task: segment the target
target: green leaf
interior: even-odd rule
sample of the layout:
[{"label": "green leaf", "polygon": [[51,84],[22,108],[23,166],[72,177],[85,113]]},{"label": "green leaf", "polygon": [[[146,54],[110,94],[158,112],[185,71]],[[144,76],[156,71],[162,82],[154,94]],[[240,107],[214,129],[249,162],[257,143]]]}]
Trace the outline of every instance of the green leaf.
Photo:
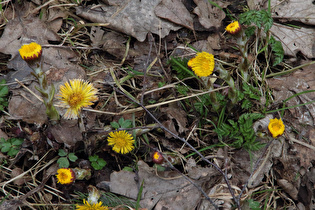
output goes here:
[{"label": "green leaf", "polygon": [[282,62],[282,61],[284,57],[284,51],[282,45],[283,44],[279,41],[277,41],[273,38],[275,37],[271,37],[269,43],[270,41],[272,52],[273,50],[274,55],[273,66],[275,66]]},{"label": "green leaf", "polygon": [[133,172],[133,168],[126,166],[122,169],[125,171],[128,171]]},{"label": "green leaf", "polygon": [[63,157],[67,155],[67,152],[65,150],[61,149],[58,150],[58,155],[61,157]]},{"label": "green leaf", "polygon": [[23,139],[13,138],[12,139],[11,143],[12,141],[12,145],[19,146],[23,144],[24,140]]},{"label": "green leaf", "polygon": [[5,153],[9,151],[11,148],[11,144],[10,143],[6,143],[1,145],[2,146],[1,151],[1,152]]},{"label": "green leaf", "polygon": [[125,120],[124,122],[120,124],[121,126],[121,128],[129,128],[133,125],[132,124],[131,120]]},{"label": "green leaf", "polygon": [[260,203],[257,201],[252,200],[254,199],[250,199],[246,202],[248,202],[248,205],[251,210],[259,210],[262,209],[258,207],[260,207]]},{"label": "green leaf", "polygon": [[181,85],[177,85],[176,88],[177,91],[181,94],[185,96],[187,96],[187,93],[189,89],[187,86]]},{"label": "green leaf", "polygon": [[103,167],[99,166],[100,165],[96,162],[92,162],[91,165],[95,170],[101,170],[102,168]]},{"label": "green leaf", "polygon": [[163,86],[167,83],[165,82],[158,82],[158,88],[164,87]]},{"label": "green leaf", "polygon": [[124,122],[125,121],[123,117],[121,117],[118,121],[119,125],[122,125]]},{"label": "green leaf", "polygon": [[92,155],[94,156],[90,156],[89,159],[90,162],[96,162],[99,158],[99,156],[97,155]]},{"label": "green leaf", "polygon": [[6,142],[6,138],[5,140],[2,136],[0,139],[0,143],[5,143]]},{"label": "green leaf", "polygon": [[177,72],[177,77],[180,79],[182,79],[193,76],[194,77],[195,77],[194,73],[191,71],[187,65],[188,59],[186,58],[180,59],[182,58],[177,58],[171,57],[171,59],[169,61],[173,70]]},{"label": "green leaf", "polygon": [[0,88],[0,96],[1,98],[6,96],[7,94],[8,96],[9,91],[8,87],[6,85],[2,85],[6,83],[7,82],[3,79],[2,81],[1,79],[0,85],[1,83]]},{"label": "green leaf", "polygon": [[119,128],[119,124],[116,122],[112,122],[110,123],[111,125],[114,129],[118,129]]},{"label": "green leaf", "polygon": [[70,164],[67,158],[66,157],[62,157],[58,159],[57,162],[59,164],[59,168],[68,168]]},{"label": "green leaf", "polygon": [[249,27],[245,29],[245,33],[247,37],[250,37],[255,34],[256,28],[255,26],[249,26]]},{"label": "green leaf", "polygon": [[271,16],[271,13],[267,12],[269,11],[264,10],[260,10],[259,12],[261,17],[261,23],[262,23],[264,27],[264,30],[265,32],[269,31],[269,30],[273,24],[273,20]]},{"label": "green leaf", "polygon": [[247,110],[251,108],[252,106],[252,102],[246,99],[242,102],[241,108],[242,106],[242,109],[246,109]]},{"label": "green leaf", "polygon": [[70,161],[74,162],[79,158],[73,153],[69,153],[68,157]]},{"label": "green leaf", "polygon": [[15,157],[19,151],[20,150],[16,150],[12,148],[11,149],[7,154],[12,157]]},{"label": "green leaf", "polygon": [[158,164],[154,164],[154,166],[157,170],[158,171],[165,171],[166,169],[166,168]]},{"label": "green leaf", "polygon": [[104,159],[100,158],[99,158],[97,162],[98,164],[101,168],[105,167],[107,163]]}]

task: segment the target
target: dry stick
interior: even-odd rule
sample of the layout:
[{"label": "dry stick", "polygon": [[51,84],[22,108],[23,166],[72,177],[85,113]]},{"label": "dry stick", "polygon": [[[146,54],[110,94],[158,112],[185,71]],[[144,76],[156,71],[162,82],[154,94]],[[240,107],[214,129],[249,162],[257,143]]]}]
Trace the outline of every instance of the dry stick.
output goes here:
[{"label": "dry stick", "polygon": [[[192,149],[196,154],[200,156],[202,160],[211,165],[218,171],[222,174],[224,179],[233,198],[233,199],[236,203],[238,208],[240,209],[240,204],[238,199],[236,199],[235,195],[232,189],[228,179],[224,172],[215,164],[206,159],[202,154],[189,143],[183,138],[180,137],[168,129],[158,120],[155,117],[144,105],[138,102],[121,91],[112,85],[111,85],[116,91],[124,95],[134,102],[135,103],[142,107],[152,118],[160,127],[161,128],[172,135],[174,137],[180,140]],[[189,179],[190,182],[199,189],[206,198],[208,200],[213,204],[213,202],[203,190],[193,182]]]}]

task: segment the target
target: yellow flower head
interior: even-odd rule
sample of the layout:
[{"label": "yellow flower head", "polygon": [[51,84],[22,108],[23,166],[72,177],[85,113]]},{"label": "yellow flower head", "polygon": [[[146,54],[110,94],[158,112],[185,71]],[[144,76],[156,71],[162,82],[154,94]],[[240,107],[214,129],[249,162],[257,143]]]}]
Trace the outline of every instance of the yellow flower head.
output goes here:
[{"label": "yellow flower head", "polygon": [[108,210],[108,207],[106,206],[102,206],[102,202],[101,201],[98,203],[94,204],[90,204],[85,200],[83,200],[83,203],[85,204],[81,205],[76,205],[76,210]]},{"label": "yellow flower head", "polygon": [[268,126],[268,130],[269,130],[273,137],[274,138],[283,134],[285,129],[285,125],[284,125],[282,120],[280,119],[274,118],[276,119],[270,119],[270,122]]},{"label": "yellow flower head", "polygon": [[134,140],[131,134],[127,133],[124,129],[123,131],[110,132],[109,134],[108,141],[108,145],[113,146],[113,150],[118,153],[124,154],[128,153],[134,149]]},{"label": "yellow flower head", "polygon": [[197,56],[189,60],[187,64],[195,73],[196,75],[200,77],[204,77],[209,76],[213,72],[215,64],[213,55],[206,52],[200,52],[202,53],[197,53]]},{"label": "yellow flower head", "polygon": [[33,61],[40,58],[42,53],[42,49],[41,45],[38,44],[34,42],[32,42],[32,43],[24,45],[19,49],[19,52],[23,60],[28,61]]},{"label": "yellow flower head", "polygon": [[161,164],[164,160],[164,159],[161,153],[157,151],[153,153],[152,158],[153,162],[157,164]]},{"label": "yellow flower head", "polygon": [[234,21],[228,25],[225,29],[227,32],[233,35],[237,34],[241,30],[241,26],[238,21]]},{"label": "yellow flower head", "polygon": [[57,174],[56,176],[58,181],[56,182],[63,184],[71,184],[75,179],[75,174],[73,170],[69,168],[61,168],[57,170]]},{"label": "yellow flower head", "polygon": [[93,104],[96,100],[97,102],[98,98],[96,95],[98,90],[94,88],[93,85],[80,79],[75,79],[68,82],[66,82],[63,87],[62,85],[60,88],[59,98],[62,102],[64,104],[68,107],[68,109],[64,116],[65,119],[77,119],[80,111],[83,107],[86,107]]}]

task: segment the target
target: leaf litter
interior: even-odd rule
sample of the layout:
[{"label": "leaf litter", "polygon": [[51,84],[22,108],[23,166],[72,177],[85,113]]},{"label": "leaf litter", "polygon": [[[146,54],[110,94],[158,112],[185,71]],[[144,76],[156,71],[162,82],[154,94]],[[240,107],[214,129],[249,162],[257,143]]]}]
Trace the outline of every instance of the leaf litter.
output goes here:
[{"label": "leaf litter", "polygon": [[[23,146],[24,150],[30,147],[35,151],[23,153],[35,156],[43,156],[50,146],[56,151],[61,145],[70,150],[77,149],[82,142],[92,148],[85,149],[91,152],[95,150],[101,151],[104,158],[111,162],[110,179],[105,182],[111,192],[136,200],[142,180],[144,185],[140,204],[149,209],[179,208],[194,209],[198,204],[207,209],[211,208],[198,189],[185,179],[182,174],[171,170],[159,171],[144,161],[138,161],[136,165],[138,169],[135,173],[122,170],[113,164],[124,165],[125,159],[118,157],[104,144],[100,148],[96,148],[95,142],[104,141],[104,134],[90,134],[89,131],[104,133],[103,129],[105,120],[98,119],[97,115],[86,112],[89,122],[63,121],[58,125],[49,125],[42,134],[35,138],[37,132],[47,123],[44,106],[36,97],[23,87],[18,85],[10,88],[12,95],[10,99],[8,120],[20,121],[22,125],[21,130],[26,139],[38,139]],[[89,49],[96,49],[108,53],[116,59],[124,60],[128,39],[126,34],[136,39],[128,52],[127,63],[150,61],[147,57],[159,55],[151,49],[148,50],[149,43],[146,39],[151,33],[172,41],[163,50],[174,49],[179,39],[174,38],[174,33],[184,27],[193,31],[196,18],[205,29],[221,26],[226,13],[208,2],[195,0],[194,12],[189,11],[182,1],[154,1],[106,1],[107,4],[75,7],[77,15],[85,20],[97,23],[109,23],[108,30],[101,27],[94,26],[87,32],[89,39],[82,44]],[[64,30],[63,25],[67,12],[49,7],[49,13],[42,22],[30,12],[36,10],[35,3],[26,3],[26,14],[16,18],[10,15],[10,6],[6,11],[6,17],[11,17],[6,24],[0,40],[0,52],[12,56],[7,66],[12,70],[4,77],[10,82],[14,82],[16,77],[36,93],[35,84],[30,75],[31,70],[24,64],[17,52],[22,43],[34,40],[43,45],[44,67],[49,81],[55,84],[57,91],[60,84],[72,78],[87,78],[86,71],[78,64],[80,55],[70,48],[62,46],[67,37],[60,37],[60,30]],[[241,185],[247,182],[250,189],[259,188],[262,182],[268,183],[271,169],[278,177],[278,185],[294,200],[301,198],[299,205],[310,206],[313,198],[312,187],[314,183],[312,165],[314,149],[301,139],[289,133],[289,136],[273,142],[266,152],[260,151],[249,156],[247,152],[237,151],[233,155],[219,154],[219,161],[215,157],[213,161],[220,162],[221,167],[231,167],[230,179],[237,191]],[[212,168],[199,166],[194,159],[183,159],[182,166],[188,177],[206,190],[210,197],[216,198],[218,206],[221,200],[227,208],[233,199],[226,187],[222,187],[220,181],[221,175]],[[284,43],[286,56],[295,56],[299,51],[309,58],[314,58],[314,42],[313,29],[302,28],[298,29],[278,25],[271,30]],[[295,94],[314,88],[311,66],[287,76],[268,80],[276,101],[280,102]],[[292,108],[286,114],[286,124],[298,129],[300,134],[313,142],[315,109],[311,103],[307,106]],[[161,114],[165,127],[179,135],[189,135],[187,113],[170,103],[169,106],[161,107],[156,114]],[[273,5],[273,12],[280,18],[286,19],[290,15],[296,20],[308,24],[313,22],[295,15],[298,8],[293,9],[293,1],[286,1],[284,10],[278,5]],[[220,50],[219,36],[211,34],[193,42],[197,49]],[[58,198],[63,198],[75,189],[83,190],[86,184],[79,182],[68,188],[64,188],[59,191],[51,172],[52,185]],[[300,95],[289,101],[286,105],[293,106],[314,100],[313,93]],[[25,201],[27,197],[21,196],[21,202],[12,199],[1,204],[0,208],[14,209],[20,206],[28,205]],[[111,112],[115,112],[125,105],[120,95],[109,98]],[[165,134],[162,146],[177,151],[181,150],[179,144],[166,145],[172,143],[171,135]],[[106,69],[97,75],[109,75],[108,67],[118,60],[99,59]],[[160,100],[171,95],[166,91],[157,91],[152,99]],[[46,178],[42,184],[36,186],[27,196],[30,196],[45,188]],[[29,179],[23,177],[15,180],[15,185],[29,185]],[[139,83],[149,89],[157,88],[158,80],[149,84]],[[151,69],[151,73],[158,69],[159,74],[163,73],[157,61]],[[137,79],[122,85],[126,87],[136,87]],[[261,161],[251,177],[253,164],[257,160]],[[17,168],[10,174],[23,174],[24,170]],[[28,123],[35,132],[29,133],[25,132]],[[226,8],[230,3],[217,2],[222,8]],[[146,65],[137,67],[137,71],[144,71]],[[309,11],[306,6],[310,1],[302,7],[302,11]],[[61,43],[61,46],[55,46],[49,43]],[[129,113],[123,117],[132,119]],[[197,135],[191,138],[199,142]],[[303,178],[296,178],[295,174],[300,174]],[[53,158],[45,160],[52,164]],[[137,118],[141,119],[142,114],[136,114]],[[159,138],[158,134],[151,134],[155,138]],[[104,97],[111,95],[104,91]],[[287,155],[282,157],[283,151]],[[265,126],[264,133],[268,132]],[[185,38],[185,33],[180,32]],[[95,82],[100,78],[94,78]],[[117,162],[113,161],[114,156]],[[113,157],[108,157],[105,153]]]}]

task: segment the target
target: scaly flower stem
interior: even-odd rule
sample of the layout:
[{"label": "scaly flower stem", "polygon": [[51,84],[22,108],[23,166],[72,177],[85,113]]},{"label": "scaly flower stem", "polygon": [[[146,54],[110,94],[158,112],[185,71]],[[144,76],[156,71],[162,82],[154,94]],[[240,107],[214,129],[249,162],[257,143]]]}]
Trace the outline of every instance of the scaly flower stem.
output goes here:
[{"label": "scaly flower stem", "polygon": [[41,93],[43,100],[44,103],[46,107],[46,113],[50,120],[54,121],[58,121],[60,118],[60,116],[53,104],[53,100],[55,92],[55,89],[53,85],[49,86],[48,87],[46,76],[44,72],[42,70],[42,64],[41,59],[39,62],[35,62],[31,64],[32,63],[28,62],[29,66],[31,67],[33,71],[32,73],[33,75],[37,80],[40,86],[35,88]]},{"label": "scaly flower stem", "polygon": [[[217,92],[213,91],[209,93],[212,105],[212,107],[216,112],[220,110],[221,107],[219,101],[217,99],[216,93]],[[205,87],[210,91],[210,90],[214,90],[213,83],[211,82],[211,78],[209,77],[203,77],[199,78],[203,81]]]},{"label": "scaly flower stem", "polygon": [[238,34],[237,40],[237,44],[238,44],[241,55],[242,56],[241,61],[239,65],[239,69],[243,78],[244,82],[248,82],[249,80],[249,75],[248,71],[249,65],[248,59],[247,44],[247,38],[243,30],[240,34]]},{"label": "scaly flower stem", "polygon": [[220,78],[224,80],[229,86],[230,87],[229,89],[228,96],[230,99],[233,105],[237,103],[237,90],[235,86],[235,82],[234,80],[226,69],[225,70],[221,64],[217,66],[217,68],[216,68],[220,75]]}]

